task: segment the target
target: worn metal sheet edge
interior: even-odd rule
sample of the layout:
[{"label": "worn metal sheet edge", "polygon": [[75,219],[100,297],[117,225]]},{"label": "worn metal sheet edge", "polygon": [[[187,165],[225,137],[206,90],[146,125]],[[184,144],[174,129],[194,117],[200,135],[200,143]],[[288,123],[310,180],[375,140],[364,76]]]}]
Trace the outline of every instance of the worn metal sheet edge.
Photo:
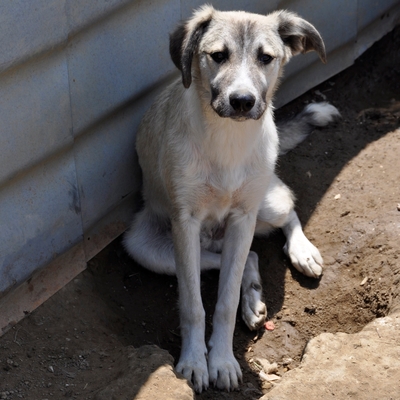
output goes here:
[{"label": "worn metal sheet edge", "polygon": [[67,252],[60,256],[40,271],[35,272],[32,277],[10,292],[0,300],[0,336],[10,329],[23,318],[34,310],[74,278],[86,268],[86,263],[83,246],[83,243],[79,243],[72,248]]}]

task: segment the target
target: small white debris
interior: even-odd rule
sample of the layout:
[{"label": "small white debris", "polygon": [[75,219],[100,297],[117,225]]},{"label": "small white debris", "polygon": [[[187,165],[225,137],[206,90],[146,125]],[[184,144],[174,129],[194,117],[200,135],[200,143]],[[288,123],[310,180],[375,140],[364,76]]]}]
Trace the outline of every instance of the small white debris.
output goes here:
[{"label": "small white debris", "polygon": [[51,366],[48,367],[49,372],[54,373],[54,368]]},{"label": "small white debris", "polygon": [[255,360],[256,364],[262,367],[262,371],[263,370],[265,374],[269,374],[276,373],[278,370],[278,366],[276,362],[272,363],[270,363],[267,359],[256,357]]},{"label": "small white debris", "polygon": [[[294,360],[293,359],[289,357],[286,357],[282,359],[282,364],[284,365],[288,365],[292,363],[293,363]],[[325,262],[325,257],[324,260]]]},{"label": "small white debris", "polygon": [[307,171],[306,174],[308,178],[311,178],[312,176],[311,172],[309,171]]},{"label": "small white debris", "polygon": [[341,194],[338,194],[334,196],[334,199],[337,200],[341,198]]},{"label": "small white debris", "polygon": [[361,281],[360,286],[362,286],[367,282],[368,278],[369,277],[366,277]]},{"label": "small white debris", "polygon": [[321,92],[319,90],[315,90],[314,93],[319,96],[324,100],[328,99],[327,98],[326,95],[325,95]]},{"label": "small white debris", "polygon": [[264,381],[268,381],[268,382],[277,380],[281,379],[281,377],[275,374],[267,374],[263,371],[260,371],[259,374],[260,379],[262,379]]}]

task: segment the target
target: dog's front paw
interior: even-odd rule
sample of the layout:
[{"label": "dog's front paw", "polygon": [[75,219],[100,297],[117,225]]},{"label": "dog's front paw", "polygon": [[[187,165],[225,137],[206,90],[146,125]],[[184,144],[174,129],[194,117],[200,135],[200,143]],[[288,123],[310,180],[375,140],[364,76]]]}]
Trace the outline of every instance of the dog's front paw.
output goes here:
[{"label": "dog's front paw", "polygon": [[307,276],[315,278],[319,278],[322,274],[323,260],[318,249],[303,235],[293,238],[284,245],[284,250],[286,254],[290,259],[294,267],[300,272]]},{"label": "dog's front paw", "polygon": [[212,349],[209,354],[209,373],[210,381],[213,385],[219,389],[224,390],[231,391],[237,389],[239,386],[239,384],[242,380],[242,373],[239,364],[231,351],[226,354],[219,354],[216,350]]},{"label": "dog's front paw", "polygon": [[262,300],[262,288],[260,282],[253,282],[246,287],[242,287],[242,303],[241,305],[242,317],[244,321],[250,330],[256,330],[260,328],[264,323],[266,318],[267,313],[267,309],[265,304]]},{"label": "dog's front paw", "polygon": [[209,384],[209,377],[207,363],[206,359],[205,354],[198,354],[198,355],[190,353],[191,354],[181,355],[180,359],[176,367],[176,371],[184,376],[187,380],[193,384],[194,388],[197,393],[201,393],[203,389],[207,391]]}]

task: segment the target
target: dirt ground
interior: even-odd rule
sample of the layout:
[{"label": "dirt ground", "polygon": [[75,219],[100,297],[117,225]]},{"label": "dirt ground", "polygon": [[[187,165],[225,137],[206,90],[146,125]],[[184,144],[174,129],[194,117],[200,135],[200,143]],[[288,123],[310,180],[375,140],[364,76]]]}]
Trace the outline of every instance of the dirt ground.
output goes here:
[{"label": "dirt ground", "polygon": [[[355,65],[308,92],[277,112],[278,118],[299,111],[307,102],[328,100],[340,110],[342,119],[328,128],[316,131],[298,148],[279,160],[278,174],[296,192],[298,212],[309,238],[320,249],[325,261],[324,275],[320,281],[302,276],[293,268],[283,253],[284,238],[280,231],[267,238],[254,240],[253,249],[260,255],[260,265],[269,317],[275,324],[274,331],[249,332],[238,315],[234,339],[234,350],[244,372],[244,382],[239,391],[228,394],[211,389],[196,398],[201,399],[258,399],[273,384],[260,382],[256,357],[278,362],[278,375],[284,379],[285,372],[298,366],[307,340],[323,332],[356,332],[376,317],[385,316],[399,302],[400,260],[400,29],[396,28],[356,61]],[[122,372],[121,354],[128,345],[139,347],[146,344],[155,344],[168,351],[177,361],[180,348],[179,326],[177,306],[177,283],[175,278],[156,275],[135,264],[125,253],[118,239],[90,261],[87,269],[53,297],[0,338],[0,399],[91,399]],[[202,283],[203,297],[207,314],[207,335],[210,335],[212,312],[217,294],[218,272],[203,274]]]}]

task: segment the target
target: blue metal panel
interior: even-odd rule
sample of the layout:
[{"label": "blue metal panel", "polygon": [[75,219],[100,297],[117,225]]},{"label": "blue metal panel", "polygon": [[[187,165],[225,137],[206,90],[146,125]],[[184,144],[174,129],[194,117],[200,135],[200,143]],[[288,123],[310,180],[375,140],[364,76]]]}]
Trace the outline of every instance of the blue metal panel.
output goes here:
[{"label": "blue metal panel", "polygon": [[0,219],[1,223],[0,238],[0,293],[24,281],[35,271],[46,265],[52,260],[65,252],[75,244],[82,239],[82,235],[79,198],[77,188],[75,165],[72,151],[67,151],[58,154],[33,168],[27,173],[14,179],[0,189]]},{"label": "blue metal panel", "polygon": [[18,0],[0,2],[0,72],[26,60],[33,55],[42,53],[60,45],[66,40],[68,31],[67,20],[64,9],[65,7],[64,1],[56,1],[38,0],[32,1]]},{"label": "blue metal panel", "polygon": [[398,8],[399,8],[399,0],[358,0],[357,19],[357,28],[358,34],[357,41],[355,45],[355,57],[359,56],[375,42],[379,38],[389,31],[400,19]]},{"label": "blue metal panel", "polygon": [[377,20],[382,19],[386,16],[384,14],[394,7],[399,4],[399,0],[359,0],[357,3],[357,30],[360,31],[365,28],[369,25],[374,23]]},{"label": "blue metal panel", "polygon": [[73,141],[70,114],[70,106],[68,73],[65,54],[61,52],[54,52],[48,57],[32,61],[23,65],[16,70],[11,70],[0,76],[0,97],[1,101],[0,114],[1,127],[0,146],[2,150],[0,174],[0,185],[4,184],[16,175],[58,152],[66,146],[72,146]]},{"label": "blue metal panel", "polygon": [[100,24],[95,24],[74,37],[69,45],[69,68],[71,80],[71,91],[73,126],[75,135],[79,134],[85,129],[111,111],[130,100],[133,96],[139,94],[174,70],[169,58],[168,37],[180,12],[178,1],[168,2],[138,2],[134,1],[129,7],[125,7],[118,12],[114,13]]},{"label": "blue metal panel", "polygon": [[[258,1],[246,0],[214,0],[216,1],[210,2],[216,9],[224,11],[241,10],[245,10],[251,12],[262,14],[266,14],[276,9],[278,4],[279,0]],[[194,9],[196,9],[207,2],[200,0],[191,0],[182,2],[181,6],[182,12],[182,19],[190,17]]]},{"label": "blue metal panel", "polygon": [[[280,106],[293,99],[308,89],[318,84],[351,65],[354,61],[353,47],[357,33],[357,0],[338,0],[334,2],[325,0],[280,0],[277,8],[286,9],[297,12],[300,16],[313,24],[320,33],[325,43],[328,61],[326,65],[322,64],[315,52],[310,53],[293,58],[285,68],[284,81],[277,95],[276,106]],[[340,13],[340,18],[331,18],[337,14],[339,9],[344,11]]]},{"label": "blue metal panel", "polygon": [[134,171],[138,169],[135,151],[135,139],[132,128],[139,123],[139,118],[135,116],[144,112],[145,108],[139,109],[128,108],[125,112],[116,113],[116,118],[110,118],[101,125],[79,137],[75,143],[75,158],[81,196],[83,230],[85,232],[91,228],[124,198],[139,189],[139,182],[135,181],[136,175]]},{"label": "blue metal panel", "polygon": [[[65,11],[68,22],[69,34],[73,35],[85,29],[90,29],[90,26],[96,24],[101,24],[103,21],[108,19],[114,12],[119,12],[132,3],[132,0],[100,0],[92,1],[72,0],[64,1],[65,5]],[[138,4],[139,1],[135,0]]]}]

